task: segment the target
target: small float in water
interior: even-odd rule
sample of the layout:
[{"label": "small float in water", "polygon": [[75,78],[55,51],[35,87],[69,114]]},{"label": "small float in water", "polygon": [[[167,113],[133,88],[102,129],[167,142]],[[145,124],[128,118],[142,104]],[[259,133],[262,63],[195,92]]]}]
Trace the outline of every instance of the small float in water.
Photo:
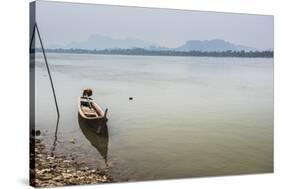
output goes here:
[{"label": "small float in water", "polygon": [[100,122],[101,121],[107,121],[106,114],[107,116],[107,108],[104,112],[102,109],[91,97],[93,92],[92,93],[92,89],[85,89],[83,90],[83,94],[78,100],[78,107],[79,113],[81,117],[88,120]]}]

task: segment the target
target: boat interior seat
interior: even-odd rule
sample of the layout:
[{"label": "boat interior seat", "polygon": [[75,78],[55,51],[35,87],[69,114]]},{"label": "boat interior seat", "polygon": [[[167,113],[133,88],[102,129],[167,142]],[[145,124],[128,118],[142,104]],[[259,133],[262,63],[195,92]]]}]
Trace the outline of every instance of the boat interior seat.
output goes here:
[{"label": "boat interior seat", "polygon": [[82,106],[81,109],[83,112],[85,114],[89,116],[96,117],[98,116],[97,112],[93,109],[88,108],[90,107]]}]

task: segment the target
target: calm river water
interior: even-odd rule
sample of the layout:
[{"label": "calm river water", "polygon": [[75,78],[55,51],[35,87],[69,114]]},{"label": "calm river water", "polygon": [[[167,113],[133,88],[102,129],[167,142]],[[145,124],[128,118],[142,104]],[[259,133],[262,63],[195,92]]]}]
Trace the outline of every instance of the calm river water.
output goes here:
[{"label": "calm river water", "polygon": [[[136,56],[106,55],[74,54],[56,54],[48,53],[47,56],[54,82],[61,114],[58,127],[58,138],[55,153],[72,155],[87,166],[92,168],[99,167],[107,169],[116,181],[126,181],[160,179],[258,173],[273,172],[273,58],[227,58],[193,57]],[[47,73],[42,54],[38,53],[36,57],[36,125],[43,133],[42,139],[51,151],[54,140],[54,136],[56,125],[56,110]],[[77,98],[81,95],[83,88],[94,88],[94,99],[103,109],[108,108],[108,136],[97,136],[88,125],[79,119],[78,112]],[[133,96],[133,100],[128,99]]]}]

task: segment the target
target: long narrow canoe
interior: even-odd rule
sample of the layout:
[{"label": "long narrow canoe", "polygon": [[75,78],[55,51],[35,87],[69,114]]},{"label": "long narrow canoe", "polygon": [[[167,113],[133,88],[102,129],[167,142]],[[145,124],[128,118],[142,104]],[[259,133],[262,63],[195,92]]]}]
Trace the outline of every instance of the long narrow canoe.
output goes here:
[{"label": "long narrow canoe", "polygon": [[92,98],[88,97],[79,97],[78,100],[78,107],[79,113],[84,119],[93,120],[106,120],[106,116],[107,110],[106,108],[105,113],[102,109],[96,102],[94,102]]}]

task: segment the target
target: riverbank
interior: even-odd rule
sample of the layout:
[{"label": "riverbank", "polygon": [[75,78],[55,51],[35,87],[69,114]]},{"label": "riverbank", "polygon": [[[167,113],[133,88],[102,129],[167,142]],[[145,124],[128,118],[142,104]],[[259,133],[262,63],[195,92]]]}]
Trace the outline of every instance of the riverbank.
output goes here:
[{"label": "riverbank", "polygon": [[[113,178],[107,174],[104,170],[96,169],[91,169],[76,161],[75,158],[66,156],[57,156],[53,154],[48,154],[45,146],[40,139],[31,139],[31,153],[30,157],[31,167],[31,173],[30,184],[35,187],[49,187],[69,185],[93,184],[102,183],[108,183],[113,182]],[[34,164],[35,166],[31,165]]]}]

